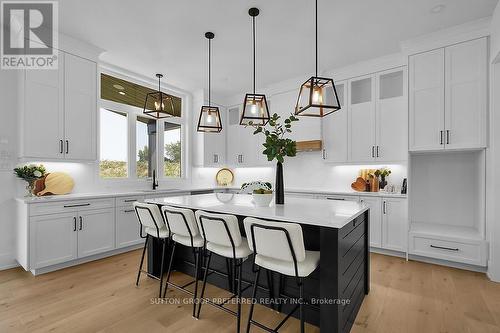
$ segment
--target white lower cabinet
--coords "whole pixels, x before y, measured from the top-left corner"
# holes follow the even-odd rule
[[[62,214],[55,214],[43,216],[39,216],[31,218],[30,238],[31,240],[30,248],[31,268],[38,268],[53,265],[72,260],[77,258],[77,231],[76,233],[77,218],[74,213],[64,213]]]
[[[408,221],[408,215],[407,200],[405,199],[389,198],[383,198],[382,205],[382,248],[397,251],[407,251]]]
[[[135,210],[131,207],[116,207],[116,247],[119,248],[142,243],[144,240],[140,236],[140,230],[139,223],[136,216]]]
[[[370,224],[370,246],[380,248],[382,245],[382,213],[381,215],[382,200],[381,198],[373,197],[360,197],[360,202],[365,203],[370,206],[369,222]]]
[[[79,258],[96,254],[114,249],[115,241],[115,229],[114,208],[100,210],[80,212],[78,218],[78,256]]]

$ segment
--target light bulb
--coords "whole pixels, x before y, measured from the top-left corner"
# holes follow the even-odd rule
[[[157,101],[154,102],[155,108],[155,110],[158,110],[156,111],[160,110],[160,103]],[[165,103],[161,102],[161,110],[164,110],[165,108],[164,104]]]
[[[206,119],[206,121],[207,123],[212,124],[213,122],[213,117],[209,112]]]
[[[312,98],[313,104],[322,104],[323,102],[321,90],[320,88],[315,88],[317,89],[313,89],[313,94]]]
[[[250,107],[250,113],[253,115],[257,115],[258,110],[257,109],[257,105],[254,101]]]

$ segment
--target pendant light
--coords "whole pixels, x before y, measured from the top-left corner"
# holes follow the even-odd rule
[[[172,98],[170,95],[166,94],[161,91],[160,81],[163,75],[158,73],[156,76],[158,79],[158,91],[154,92],[147,93],[144,106],[143,113],[153,117],[157,119],[170,117],[174,117],[174,108]]]
[[[245,95],[243,112],[240,121],[240,125],[253,125],[262,126],[266,125],[270,118],[266,97],[264,94],[256,94],[255,89],[256,84],[255,81],[256,74],[255,55],[255,46],[256,42],[255,33],[255,19],[259,14],[259,8],[250,8],[248,12],[252,18],[253,46],[253,93],[248,93]]]
[[[323,117],[331,113],[341,109],[340,104],[333,79],[329,78],[318,77],[318,0],[315,0],[315,33],[316,37],[315,42],[315,53],[316,59],[315,76],[313,76],[303,83],[300,89],[295,109],[295,115],[302,116]]]
[[[197,130],[199,132],[217,133],[221,132],[222,128],[222,124],[220,115],[219,108],[215,106],[211,106],[211,40],[215,37],[214,33],[210,32],[206,32],[205,36],[208,40],[208,104],[201,107]]]

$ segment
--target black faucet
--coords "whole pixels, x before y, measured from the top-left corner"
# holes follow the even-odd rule
[[[152,189],[155,190],[156,190],[156,189],[159,185],[158,186],[158,182],[156,178],[156,170],[153,170],[153,174],[152,178],[153,184]]]

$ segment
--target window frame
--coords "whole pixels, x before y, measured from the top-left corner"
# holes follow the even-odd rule
[[[163,92],[173,95],[177,97],[181,98],[181,117],[177,117],[157,119],[144,114],[142,108],[140,108],[107,100],[101,98],[100,86],[101,78],[101,73],[109,75],[154,89],[157,89],[157,83],[142,78],[130,73],[124,73],[117,69],[110,69],[101,67],[98,76],[98,91],[99,101],[97,111],[101,113],[101,109],[106,109],[127,114],[128,129],[127,130],[128,145],[127,168],[127,177],[119,178],[102,178],[100,175],[99,162],[100,164],[100,123],[97,124],[99,128],[97,142],[99,142],[98,149],[98,159],[96,165],[96,172],[98,180],[103,183],[128,183],[132,182],[139,183],[151,182],[151,177],[143,178],[137,178],[136,151],[136,137],[137,139],[136,126],[137,116],[156,120],[157,133],[156,142],[158,148],[155,160],[155,166],[157,179],[162,182],[183,182],[189,179],[190,171],[188,167],[189,163],[189,130],[188,126],[189,122],[189,115],[187,111],[190,102],[188,93],[180,90],[175,90],[162,84],[161,88]],[[164,151],[164,132],[165,122],[175,123],[181,125],[181,177],[168,177],[164,175],[164,163],[162,163]],[[100,122],[100,114],[96,119]]]

